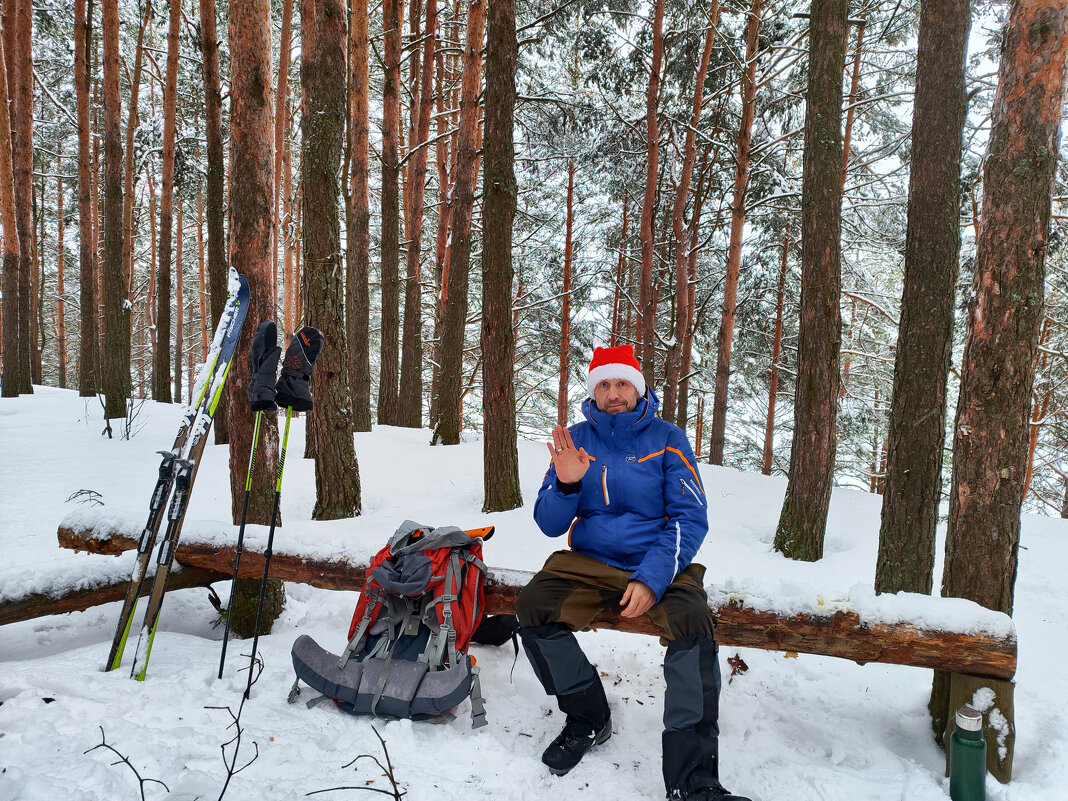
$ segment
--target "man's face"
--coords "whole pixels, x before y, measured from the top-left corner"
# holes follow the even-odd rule
[[[594,389],[594,399],[599,409],[609,414],[615,414],[632,411],[636,408],[639,398],[637,390],[631,382],[623,379],[607,379],[599,382]]]

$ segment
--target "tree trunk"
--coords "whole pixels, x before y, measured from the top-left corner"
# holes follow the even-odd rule
[[[790,228],[787,222],[782,250],[776,298],[776,306],[769,383],[768,410],[765,425],[762,464],[762,475],[771,475],[773,463],[773,455],[775,419],[775,410],[777,402],[779,370],[782,343],[785,283],[787,274],[790,243]]]
[[[403,0],[383,0],[383,66],[384,70],[382,143],[381,148],[382,175],[381,180],[381,312],[379,393],[377,407],[378,424],[393,425],[398,423],[399,378],[399,305],[400,289],[399,266],[399,144],[401,121],[400,86],[401,58],[401,29],[403,21]]]
[[[354,431],[371,431],[370,318],[369,294],[370,274],[370,206],[369,183],[370,159],[369,130],[369,24],[367,3],[352,0],[352,13],[349,34],[350,113],[349,142],[351,165],[350,181],[351,227],[347,232],[347,332],[349,347],[348,371]]]
[[[573,218],[574,161],[568,160],[568,177],[566,207],[565,239],[563,266],[561,327],[559,354],[557,413],[557,425],[567,427],[569,416],[569,401],[568,397],[570,362],[571,279],[573,245],[572,240]]]
[[[17,397],[19,393],[19,382],[17,378],[19,367],[19,305],[18,300],[19,240],[16,222],[12,154],[11,119],[9,114],[0,112],[0,220],[2,224],[3,242],[2,282],[3,318],[2,340],[4,345],[2,357],[2,373],[0,377],[0,389],[3,397]],[[8,98],[6,57],[5,56],[6,34],[0,36],[0,98]],[[11,17],[6,14],[1,22],[5,27],[11,24]],[[80,0],[76,0],[76,6],[82,7]]]
[[[776,549],[788,557],[812,562],[821,558],[833,478],[835,451],[841,324],[840,308],[841,132],[842,78],[848,34],[848,0],[814,0],[811,13],[810,54],[805,128],[802,200],[802,288],[795,402],[795,421],[788,484],[774,543]]]
[[[210,304],[208,299],[205,255],[203,204],[203,194],[198,191],[197,200],[197,215],[196,234],[198,261],[198,284],[199,288],[198,301],[200,316],[200,325],[201,341],[200,360],[204,361],[210,345],[209,331]]]
[[[1065,68],[1068,49],[1068,8],[1054,0],[1031,3],[1014,2],[1004,36],[998,89],[993,108],[992,127],[984,168],[982,218],[976,253],[974,293],[961,369],[961,382],[953,449],[953,470],[942,595],[971,599],[991,609],[1012,614],[1026,452],[1019,444],[1026,441],[1043,303],[1044,276],[1054,178],[1065,89]]]
[[[625,285],[627,273],[627,245],[629,192],[625,187],[622,204],[622,221],[613,297],[613,312],[609,343],[610,347],[618,346],[622,341],[623,337],[622,324],[624,317],[624,305],[626,301]]]
[[[306,219],[303,228],[305,316],[324,332],[325,343],[311,380],[315,404],[309,416],[315,444],[316,503],[312,513],[313,519],[325,520],[352,517],[360,514],[361,502],[359,472],[354,450],[348,390],[348,366],[344,312],[344,285],[340,246],[338,169],[342,155],[346,115],[345,50],[345,16],[343,0],[303,0],[301,8],[302,53],[301,65],[303,146],[302,150],[303,192]]]
[[[66,340],[65,299],[65,240],[64,195],[63,181],[61,177],[57,182],[57,294],[56,333],[58,372],[58,384],[60,388],[67,388],[67,370],[68,352]],[[60,165],[63,157],[61,150],[57,160]],[[0,176],[4,171],[0,166]]]
[[[413,106],[413,135],[408,148],[418,148],[412,158],[408,194],[409,199],[407,241],[408,239],[405,303],[399,402],[399,425],[418,428],[422,423],[422,382],[423,352],[421,307],[422,303],[420,266],[426,174],[429,147],[428,142],[433,95],[433,74],[437,20],[437,0],[427,0],[423,47],[418,106]]]
[[[466,41],[464,46],[458,139],[454,153],[456,172],[450,221],[451,228],[448,255],[448,273],[447,293],[440,348],[439,418],[432,440],[435,444],[458,445],[462,426],[462,398],[463,356],[468,298],[469,261],[471,246],[471,227],[478,168],[478,99],[481,74],[481,53],[486,21],[486,0],[472,0],[468,8]]]
[[[174,177],[177,99],[178,35],[181,0],[174,0],[171,5],[167,42],[167,57],[163,104],[163,128],[159,239],[159,262],[157,278],[157,347],[154,374],[154,400],[171,403],[171,358],[170,351],[171,325],[170,302],[172,278]]]
[[[494,0],[489,10],[487,23],[484,175],[483,182],[484,211],[482,354],[483,359],[484,459],[484,512],[500,512],[522,506],[517,445],[514,369],[515,333],[512,325],[513,285],[512,238],[517,199],[513,141],[516,65],[518,53],[514,0]]]
[[[122,157],[119,58],[119,17],[118,0],[104,0],[102,5],[103,19],[104,173],[104,351],[103,390],[105,394],[105,417],[109,419],[126,417],[127,399],[131,396],[129,355],[130,311],[126,304],[126,286],[123,261],[123,161]]]
[[[437,58],[436,107],[437,123],[436,165],[438,176],[438,222],[435,247],[435,271],[434,338],[429,416],[430,428],[435,428],[440,415],[440,367],[441,335],[447,297],[448,274],[447,265],[447,248],[451,214],[452,182],[449,175],[454,175],[455,161],[451,172],[449,155],[454,152],[445,133],[452,127],[452,111],[445,113],[446,83],[452,74],[451,66],[455,58],[450,54],[447,58],[439,51]],[[451,47],[451,40],[445,40],[444,47]]]
[[[207,159],[205,212],[207,232],[207,269],[210,298],[211,320],[210,331],[214,329],[221,317],[228,292],[225,220],[226,213],[224,148],[222,128],[222,109],[218,39],[215,0],[200,0],[201,43],[205,105],[205,128]],[[229,403],[221,403],[216,413],[213,425],[215,444],[229,443]],[[224,392],[229,396],[231,389]]]
[[[708,27],[695,81],[690,121],[686,134],[682,156],[682,169],[676,191],[672,214],[672,228],[675,241],[675,264],[676,296],[674,337],[667,353],[662,413],[665,420],[676,419],[676,403],[682,366],[682,350],[689,328],[690,294],[688,232],[685,217],[696,155],[696,135],[702,110],[705,80],[714,42],[719,12],[719,0],[713,0],[708,13]],[[749,25],[755,16],[759,26],[759,8],[761,0],[755,0]],[[755,58],[751,68],[755,70]]]
[[[134,67],[130,85],[124,155],[124,168],[123,267],[127,298],[132,298],[134,293],[133,279],[134,267],[133,252],[136,235],[134,230],[135,184],[134,164],[135,160],[134,136],[139,124],[138,104],[143,60],[143,44],[145,31],[153,16],[151,0],[146,0],[142,21],[138,31],[134,60]]]
[[[272,265],[272,280],[277,288],[278,281],[279,240],[281,236],[282,226],[281,208],[282,204],[281,192],[283,183],[280,179],[283,167],[282,162],[285,149],[285,139],[288,126],[288,85],[292,32],[293,0],[283,0],[281,30],[277,68],[277,77],[275,101],[274,156],[273,226],[271,255]],[[291,288],[285,283],[286,277],[283,260],[283,298]],[[282,317],[282,330],[287,331],[288,317]],[[273,317],[279,312],[276,308]]]
[[[275,307],[275,292],[271,268],[273,178],[272,174],[273,112],[270,54],[271,49],[270,0],[229,0],[229,40],[231,59],[231,92],[230,159],[231,185],[242,187],[240,192],[231,192],[229,252],[230,266],[249,280],[250,299],[247,317],[231,367],[228,383],[230,465],[247,466],[252,445],[253,428],[246,401],[249,378],[248,357],[258,321],[269,318]],[[275,479],[278,467],[278,435],[276,415],[266,414],[263,419],[263,439],[256,463],[248,509],[248,523],[270,524]],[[245,488],[245,472],[239,468],[230,471],[233,522],[239,522]]]
[[[18,336],[16,340],[17,370],[13,376],[19,393],[33,393],[31,368],[34,345],[31,335],[33,256],[35,235],[33,220],[33,158],[32,25],[33,19],[32,0],[8,0],[4,3],[5,49],[8,79],[15,213],[19,251],[18,270],[17,313]]]
[[[185,314],[184,309],[183,235],[183,208],[179,200],[176,216],[176,245],[174,278],[175,276],[175,313],[174,387],[173,398],[175,403],[182,403],[183,394],[182,389]]]
[[[960,161],[966,109],[965,64],[970,23],[969,0],[930,0],[921,5],[904,276],[888,437],[888,458],[875,583],[876,592],[931,592],[945,434],[947,376],[952,354],[956,286],[960,245]]]
[[[653,386],[655,373],[655,305],[652,294],[652,279],[654,255],[654,222],[656,203],[656,189],[658,174],[658,148],[659,132],[657,116],[661,68],[664,47],[663,22],[665,0],[655,0],[653,15],[652,44],[652,57],[646,96],[646,126],[647,138],[645,183],[639,233],[641,250],[641,271],[639,305],[641,366],[645,382],[649,386]]]
[[[755,112],[756,83],[755,78],[762,8],[762,0],[752,0],[747,27],[746,68],[741,80],[742,110],[736,149],[730,235],[724,289],[724,297],[717,342],[717,357],[709,452],[709,464],[722,465],[725,445],[727,401],[730,378],[730,364],[733,342],[733,333],[741,259],[742,243],[746,214],[745,204],[749,173],[752,128]],[[836,129],[834,133],[837,142],[840,136]],[[811,96],[812,84],[810,76],[809,91]],[[812,32],[816,23],[813,15]]]

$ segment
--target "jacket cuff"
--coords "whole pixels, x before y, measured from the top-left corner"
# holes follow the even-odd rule
[[[571,495],[580,492],[582,484],[581,481],[570,483],[561,482],[557,477],[556,482],[556,489],[564,495]]]

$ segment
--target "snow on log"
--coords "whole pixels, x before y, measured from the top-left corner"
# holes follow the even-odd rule
[[[86,587],[72,587],[54,592],[37,592],[14,598],[3,598],[0,602],[0,625],[52,615],[84,610],[97,605],[122,600],[126,595],[129,585],[128,577]],[[229,577],[214,570],[188,567],[174,572],[169,576],[168,589],[181,589],[206,586]],[[146,581],[140,596],[147,597],[152,589],[152,581]]]
[[[1013,678],[1016,667],[1016,633],[1010,618],[968,601],[907,594],[877,596],[856,586],[845,601],[814,600],[811,604],[776,605],[774,598],[741,589],[728,591],[709,586],[709,609],[716,621],[716,639],[722,645],[834,656],[859,663],[876,662],[900,664],[1005,680]],[[270,577],[334,590],[360,590],[368,558],[341,554],[313,558],[275,551],[272,557]],[[115,556],[136,547],[136,532],[123,525],[108,526],[104,521],[80,521],[73,517],[63,521],[57,534],[63,548]],[[182,565],[231,575],[235,547],[213,533],[201,538],[194,533],[179,544],[176,558]],[[525,571],[491,568],[492,577],[486,587],[486,609],[491,614],[513,613],[519,591],[533,575]],[[647,615],[637,620],[620,618],[616,612],[604,612],[590,626],[657,636],[657,632]],[[240,577],[262,577],[264,553],[246,544],[241,560]]]

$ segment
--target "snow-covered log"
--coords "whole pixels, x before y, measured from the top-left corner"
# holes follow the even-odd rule
[[[126,578],[93,585],[77,587],[49,593],[36,593],[0,600],[0,625],[51,615],[84,610],[93,606],[121,600],[125,597],[129,584]],[[171,573],[168,583],[169,589],[178,589],[207,586],[228,577],[212,569],[188,567]],[[146,581],[141,594],[143,598],[151,592],[152,582]]]
[[[1016,668],[1016,634],[1011,619],[965,600],[913,595],[854,597],[841,601],[816,600],[810,605],[777,606],[774,599],[739,590],[728,592],[709,586],[709,609],[716,621],[717,641],[722,645],[827,655],[862,663],[877,662],[900,664],[1005,680],[1012,679]],[[270,577],[327,589],[360,590],[366,562],[340,554],[329,558],[308,558],[274,551]],[[137,547],[133,534],[122,526],[80,525],[69,519],[59,529],[58,536],[61,547],[114,556]],[[231,573],[235,549],[215,541],[187,537],[178,547],[177,559],[182,565],[224,573]],[[489,613],[513,612],[516,596],[533,574],[525,571],[492,568],[493,578],[487,583],[486,604]],[[635,620],[621,618],[615,613],[604,613],[594,620],[592,627],[653,635],[657,633],[648,616]],[[262,576],[264,555],[246,546],[240,565],[240,577]]]

